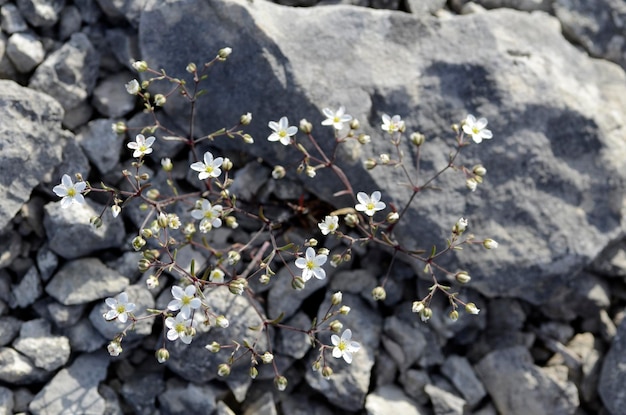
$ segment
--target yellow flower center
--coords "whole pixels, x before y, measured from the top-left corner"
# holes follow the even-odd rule
[[[473,128],[472,126],[472,131],[474,134],[478,134],[480,131],[480,129],[475,126]]]
[[[185,324],[181,322],[180,322],[176,324],[174,328],[177,333],[184,333],[186,329]]]
[[[76,190],[73,188],[69,188],[67,191],[67,195],[70,197],[74,197],[76,194]]]
[[[313,261],[312,260],[308,260],[306,264],[307,269],[311,270],[315,268],[315,265]]]
[[[282,130],[278,132],[278,135],[282,138],[286,136],[287,135],[286,131]]]
[[[204,212],[204,217],[208,219],[213,219],[214,217],[213,211],[209,210]]]
[[[366,208],[367,206],[367,210],[374,210],[375,208],[375,204],[373,202],[369,202],[368,204],[367,202]]]
[[[191,297],[184,295],[181,299],[182,304],[185,305],[189,305],[192,298],[193,297]]]
[[[139,151],[144,152],[147,150],[147,146],[145,145],[140,145],[139,147]]]
[[[214,170],[213,166],[209,165],[208,164],[205,168],[205,171],[208,173],[212,173]]]
[[[338,345],[337,346],[337,347],[339,350],[344,351],[347,347],[347,346],[346,342],[342,341],[340,341]]]
[[[125,311],[125,306],[122,304],[118,304],[116,308],[117,313],[120,314],[124,313],[126,310]]]

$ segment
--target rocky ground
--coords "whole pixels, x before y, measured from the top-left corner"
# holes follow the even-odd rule
[[[623,414],[626,403],[626,322],[622,322],[626,300],[626,243],[623,224],[626,190],[626,6],[622,0],[449,0],[293,1],[183,0],[3,0],[0,9],[0,115],[0,413],[67,414],[335,414]],[[382,190],[384,199],[401,206],[412,196],[392,169],[363,169],[363,161],[393,150],[380,134],[380,115],[401,114],[409,130],[426,135],[423,170],[433,171],[446,162],[451,137],[449,125],[470,113],[487,117],[495,139],[470,149],[463,156],[467,166],[482,162],[489,171],[484,183],[471,194],[453,173],[438,182],[444,191],[429,193],[405,213],[408,225],[396,229],[399,240],[408,247],[439,245],[457,218],[467,216],[474,232],[499,241],[498,250],[462,250],[444,265],[469,271],[473,281],[460,292],[482,310],[478,316],[463,315],[455,324],[447,318],[446,302],[433,303],[434,317],[425,324],[411,310],[411,301],[424,296],[430,283],[422,277],[423,264],[395,263],[384,302],[373,302],[370,292],[385,276],[391,255],[376,249],[355,250],[350,265],[328,270],[326,280],[312,280],[304,291],[293,292],[286,267],[267,291],[253,285],[269,316],[284,311],[286,322],[305,327],[339,289],[352,312],[344,319],[362,346],[351,366],[338,365],[329,381],[309,369],[314,357],[302,336],[276,336],[273,347],[290,386],[282,393],[273,388],[273,373],[262,371],[253,383],[244,367],[224,380],[215,371],[225,357],[206,352],[206,342],[242,338],[255,319],[248,299],[215,289],[209,298],[216,309],[236,310],[238,321],[221,334],[203,333],[188,347],[172,347],[170,360],[162,365],[153,358],[163,326],[143,321],[125,340],[122,356],[110,357],[105,346],[124,325],[104,322],[104,299],[125,290],[141,310],[168,305],[169,286],[149,291],[130,243],[140,225],[138,208],[124,209],[119,219],[106,214],[102,228],[95,230],[88,222],[106,201],[90,195],[82,208],[63,209],[51,189],[65,172],[117,184],[130,159],[125,137],[114,134],[110,125],[121,120],[133,127],[151,122],[124,84],[137,76],[130,63],[139,59],[182,78],[188,62],[206,62],[227,45],[234,53],[210,73],[210,92],[199,109],[195,128],[199,135],[231,124],[248,111],[254,115],[248,130],[256,143],[246,147],[236,140],[215,141],[211,150],[234,160],[234,190],[244,203],[274,203],[272,214],[298,217],[290,207],[303,195],[323,208],[338,205],[336,180],[322,172],[313,179],[273,180],[272,166],[287,163],[295,154],[267,143],[267,122],[287,115],[292,121],[307,117],[321,133],[322,108],[344,105],[373,139],[367,146],[351,147],[339,156],[356,189]],[[179,100],[172,99],[160,114],[165,123],[185,129],[187,113]],[[248,240],[255,228],[243,220],[239,229],[214,232],[211,243]],[[188,161],[179,147],[162,145],[149,158],[154,168],[165,155],[182,167]],[[289,231],[302,241],[312,235],[305,222]],[[190,249],[180,253],[180,260],[204,259]],[[181,183],[190,179],[184,170],[174,170]],[[164,183],[163,175],[154,171],[156,183]]]

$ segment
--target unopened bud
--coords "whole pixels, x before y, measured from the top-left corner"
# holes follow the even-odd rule
[[[474,191],[476,190],[478,183],[476,179],[472,177],[466,180],[466,188],[473,192]]]
[[[382,155],[381,153],[379,157],[382,164],[389,164],[390,162],[390,158],[389,154],[383,153]]]
[[[462,217],[456,223],[453,228],[452,232],[458,235],[462,234],[467,228],[468,224],[468,220],[467,219]]]
[[[480,310],[478,309],[474,303],[470,302],[471,303],[467,303],[465,307],[465,311],[470,314],[476,315],[479,314]]]
[[[267,364],[271,363],[274,359],[274,358],[273,354],[268,351],[261,355],[261,359],[264,364]]]
[[[415,132],[411,134],[409,138],[412,144],[419,146],[423,145],[425,141],[425,137],[423,134],[416,132]]]
[[[216,318],[216,325],[222,328],[226,328],[229,326],[229,322],[227,318],[225,316],[221,315]]]
[[[272,172],[272,177],[276,180],[278,180],[284,178],[286,174],[286,171],[284,167],[279,165],[278,165],[276,166],[275,166]]]
[[[357,138],[358,142],[363,145],[367,144],[371,142],[371,138],[369,135],[365,134],[359,134],[359,135]]]
[[[465,271],[460,271],[455,274],[455,277],[456,281],[462,284],[464,284],[468,283],[471,279],[470,275]]]
[[[228,252],[227,261],[229,265],[234,265],[238,263],[241,259],[241,256],[239,252],[235,251],[230,251]]]
[[[167,99],[163,94],[156,94],[154,97],[154,101],[155,105],[161,107],[166,103]]]
[[[487,249],[495,249],[500,245],[495,240],[488,238],[483,241],[483,246]]]
[[[254,142],[254,141],[253,137],[249,134],[248,135],[247,133],[242,136],[244,143],[249,144],[253,144]]]
[[[139,271],[143,272],[147,271],[150,267],[150,261],[144,258],[138,261],[138,267]]]
[[[305,287],[305,282],[303,278],[299,277],[296,277],[292,279],[292,288],[297,291],[300,291],[304,289]]]
[[[339,291],[333,294],[331,298],[331,304],[334,305],[339,305],[342,301],[342,293],[343,292]]]
[[[242,295],[244,291],[247,286],[247,282],[245,279],[239,278],[234,280],[233,280],[228,284],[230,292],[233,294],[238,295]]]
[[[228,377],[231,371],[230,365],[226,364],[227,363],[223,363],[218,366],[217,374],[221,377]]]
[[[472,172],[477,176],[481,177],[485,176],[487,171],[485,167],[484,166],[479,164],[479,165],[474,166]]]
[[[229,216],[225,218],[225,220],[226,226],[232,229],[236,229],[239,225],[236,218],[233,216]]]
[[[324,366],[322,369],[322,376],[326,379],[330,379],[331,375],[332,377],[333,372],[332,368],[328,366]]]
[[[356,119],[352,119],[350,122],[349,127],[350,125],[350,129],[355,130],[359,129],[360,127],[360,122]]]
[[[155,355],[159,363],[163,363],[167,361],[169,359],[170,355],[169,351],[165,348],[161,348],[156,351]]]
[[[160,191],[159,190],[155,188],[150,188],[146,193],[146,197],[150,199],[150,200],[154,200],[158,199],[160,195]]]
[[[122,134],[126,132],[127,131],[127,127],[125,123],[122,121],[118,121],[120,122],[113,123],[112,126],[112,131],[116,134]]]
[[[389,212],[386,217],[386,221],[391,224],[395,223],[399,220],[399,216],[400,217],[398,212]]]
[[[258,375],[258,369],[254,366],[250,368],[249,373],[249,374],[252,379],[256,379],[256,378]]]
[[[414,301],[412,305],[412,312],[415,313],[421,313],[421,312],[425,307],[424,303],[421,301]]]
[[[381,286],[376,286],[372,291],[372,297],[377,301],[384,301],[386,298],[386,293],[385,289]]]
[[[353,213],[346,214],[344,220],[347,226],[351,227],[355,227],[358,223],[358,219],[357,215]]]
[[[188,73],[192,73],[196,72],[197,68],[196,64],[192,62],[188,64],[185,69]]]
[[[206,349],[213,353],[218,353],[221,349],[221,345],[215,341],[212,342],[212,343],[205,346]]]
[[[133,248],[135,251],[139,251],[146,243],[146,240],[141,236],[136,236],[132,241],[131,243]]]
[[[299,125],[301,131],[306,134],[310,134],[312,131],[313,126],[310,122],[305,119],[301,119]]]
[[[312,166],[308,165],[305,169],[305,174],[310,178],[314,178],[316,175],[316,169]]]
[[[336,320],[334,320],[334,321],[330,323],[329,327],[332,332],[337,333],[341,332],[343,325],[340,321]]]
[[[146,62],[144,61],[136,61],[132,63],[133,70],[134,69],[138,72],[145,72],[148,68],[148,66]]]
[[[349,313],[351,309],[349,306],[344,305],[340,307],[339,312],[340,314],[345,315],[349,314]]]
[[[161,159],[161,164],[164,171],[168,172],[172,171],[173,167],[173,166],[172,162],[170,158],[165,158]]]
[[[375,168],[377,166],[377,162],[376,160],[372,158],[368,158],[368,159],[364,161],[364,166],[367,170],[371,170]]]
[[[423,322],[425,322],[429,320],[432,316],[432,309],[428,307],[425,307],[420,313],[420,317]]]
[[[159,227],[163,229],[167,228],[168,226],[169,221],[166,214],[162,212],[160,212],[157,217],[157,222]]]
[[[240,124],[245,126],[250,124],[252,120],[252,115],[249,111],[248,113],[244,114],[240,117]]]
[[[449,314],[449,318],[453,321],[457,321],[459,317],[459,314],[457,310],[452,310]]]
[[[225,171],[229,171],[233,168],[233,164],[232,160],[226,157],[225,159],[224,157],[222,164],[221,169]]]
[[[220,60],[224,60],[229,57],[232,52],[232,50],[230,47],[227,47],[220,49],[218,53],[218,56]]]
[[[90,224],[96,229],[100,228],[102,226],[103,222],[101,218],[97,216],[94,216],[90,218]]]
[[[284,391],[286,388],[288,384],[287,378],[281,375],[282,376],[279,376],[275,377],[274,382],[275,387],[280,391]]]

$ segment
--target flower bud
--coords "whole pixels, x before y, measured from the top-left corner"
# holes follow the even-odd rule
[[[170,355],[169,351],[165,348],[161,348],[156,351],[155,355],[159,363],[163,363],[169,360]]]
[[[478,183],[476,179],[472,177],[466,180],[466,188],[473,192],[474,191],[476,190]]]
[[[268,364],[272,362],[274,358],[273,354],[268,351],[266,351],[262,356],[261,354],[261,359],[264,364]]]
[[[453,228],[452,232],[458,235],[462,234],[467,228],[468,224],[468,220],[467,219],[462,217],[456,223]]]
[[[340,321],[336,320],[333,320],[329,325],[330,330],[335,333],[338,333],[342,331],[343,325]]]
[[[151,238],[153,235],[153,233],[151,229],[149,228],[143,228],[141,231],[141,236],[145,238]]]
[[[483,241],[483,246],[487,249],[495,249],[500,245],[495,240],[488,238]]]
[[[132,63],[133,70],[134,69],[138,72],[145,72],[148,68],[148,66],[146,62],[144,61],[136,61]]]
[[[480,311],[473,302],[469,302],[471,303],[467,303],[465,307],[465,311],[470,314],[476,315],[479,314]]]
[[[97,216],[94,216],[90,218],[90,224],[96,229],[100,228],[102,226],[103,222],[101,218]]]
[[[167,228],[168,226],[169,221],[166,214],[162,212],[160,212],[157,217],[157,222],[159,227],[163,229]]]
[[[344,220],[347,226],[351,227],[355,227],[358,223],[358,219],[357,215],[353,213],[346,214]]]
[[[245,134],[242,136],[243,142],[247,144],[253,144],[254,142],[254,141],[253,137],[249,134]]]
[[[111,213],[114,218],[116,218],[119,214],[121,211],[121,209],[119,205],[113,205],[111,208]]]
[[[229,216],[225,218],[225,222],[227,227],[232,229],[236,229],[239,225],[236,218],[233,216]]]
[[[258,370],[255,366],[251,367],[249,371],[249,376],[250,374],[251,379],[256,379],[256,378],[258,375]]]
[[[278,180],[284,178],[286,174],[286,171],[284,167],[279,165],[278,165],[276,166],[275,166],[272,172],[272,177],[276,180]]]
[[[229,322],[227,318],[223,315],[221,315],[216,318],[216,325],[222,328],[226,328],[229,326]]]
[[[150,199],[150,200],[154,200],[158,199],[160,195],[160,191],[159,190],[155,188],[150,188],[152,189],[148,189],[146,193],[146,197]]]
[[[332,368],[328,366],[324,366],[322,369],[322,375],[325,379],[329,380],[333,373],[333,372]]]
[[[360,123],[357,119],[353,118],[350,122],[349,126],[351,130],[356,130],[360,128]]]
[[[232,52],[232,50],[230,47],[227,47],[220,49],[218,53],[218,56],[220,60],[224,60],[229,57]]]
[[[161,164],[164,171],[168,172],[172,171],[173,167],[173,166],[172,162],[170,158],[165,158],[161,159]]]
[[[206,349],[213,353],[217,353],[220,351],[221,347],[221,345],[215,341],[212,342],[212,343],[205,346]]]
[[[138,269],[142,272],[143,272],[147,271],[150,267],[151,264],[150,261],[144,258],[138,261]]]
[[[382,154],[381,153],[379,157],[382,164],[389,164],[390,162],[390,155],[385,153]]]
[[[363,145],[367,144],[371,142],[371,138],[369,135],[365,134],[359,134],[359,135],[357,138],[358,142]]]
[[[150,275],[146,280],[146,285],[148,289],[154,289],[158,287],[159,285],[159,279],[154,275]]]
[[[331,304],[334,305],[339,305],[342,301],[342,292],[340,291],[338,291],[334,293],[331,298]]]
[[[315,247],[319,244],[318,243],[317,239],[314,238],[310,238],[306,243],[306,245],[311,247]]]
[[[386,217],[386,221],[391,224],[396,223],[399,219],[399,213],[397,212],[389,212]]]
[[[452,310],[449,314],[449,318],[454,322],[458,320],[459,316],[459,314],[457,310]]]
[[[228,252],[227,261],[229,265],[234,265],[238,263],[241,259],[241,256],[239,252],[235,251],[230,251]]]
[[[316,372],[318,372],[321,368],[321,363],[318,358],[312,365],[312,370]]]
[[[350,311],[352,309],[348,306],[344,305],[340,307],[339,312],[339,313],[343,315],[347,315]]]
[[[240,117],[240,124],[245,126],[250,124],[252,120],[252,115],[249,111],[248,113],[244,114]]]
[[[381,286],[376,286],[372,291],[372,297],[377,301],[384,301],[386,298],[386,293],[385,289]]]
[[[122,121],[118,121],[120,122],[113,123],[112,126],[112,131],[116,134],[122,134],[126,132],[127,131],[127,127],[125,123]]]
[[[280,391],[284,391],[286,388],[288,384],[287,378],[281,375],[282,376],[279,376],[275,377],[274,382],[275,387]]]
[[[411,134],[409,138],[412,144],[416,145],[414,146],[419,146],[423,145],[425,141],[425,137],[423,134],[416,132],[415,132]]]
[[[301,131],[306,134],[310,134],[312,131],[313,126],[310,122],[305,119],[301,119],[300,122],[299,126]]]
[[[266,285],[270,283],[271,277],[266,273],[264,274],[263,274],[259,277],[259,281],[261,284]]]
[[[412,312],[415,313],[421,313],[421,312],[425,307],[423,301],[414,301],[412,305]]]
[[[155,105],[161,107],[166,103],[167,99],[163,94],[156,94],[154,97],[154,101]]]
[[[481,177],[485,176],[487,171],[485,167],[483,165],[479,164],[475,166],[474,165],[472,172],[477,176]]]
[[[462,284],[464,284],[468,283],[471,279],[470,275],[465,271],[460,271],[455,274],[455,277],[456,281]]]
[[[296,277],[292,279],[292,288],[297,291],[300,291],[304,289],[305,287],[305,281],[300,277]]]
[[[420,317],[423,322],[425,322],[429,320],[432,316],[432,309],[428,307],[425,307],[420,313]]]
[[[305,174],[310,178],[314,178],[316,175],[316,169],[312,166],[308,165],[305,169]]]
[[[136,236],[132,241],[132,246],[135,251],[139,251],[146,243],[146,241],[143,237],[139,236]]]
[[[193,73],[197,71],[197,66],[195,63],[191,62],[186,66],[185,70],[189,73]]]
[[[227,363],[223,363],[218,366],[217,375],[221,377],[228,377],[231,371],[230,365],[226,364]]]
[[[327,248],[320,248],[317,253],[319,254],[317,255],[323,255],[328,256],[330,254],[330,250]]]
[[[247,282],[245,279],[239,278],[231,281],[228,285],[229,289],[232,294],[238,295],[242,295],[244,291],[247,286]]]
[[[332,256],[330,263],[331,266],[336,268],[342,261],[342,256],[338,254],[336,254]]]
[[[364,167],[368,170],[372,170],[373,169],[377,166],[377,162],[376,160],[372,158],[368,158],[364,163]]]
[[[122,353],[123,349],[122,350],[121,343],[117,340],[113,340],[115,341],[110,342],[107,347],[107,350],[111,356],[115,357]]]

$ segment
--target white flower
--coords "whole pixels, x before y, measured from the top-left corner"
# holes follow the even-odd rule
[[[331,341],[334,347],[332,353],[333,357],[338,358],[343,358],[349,365],[352,361],[352,354],[356,352],[360,349],[360,343],[353,341],[351,341],[352,333],[350,329],[346,329],[342,334],[341,338],[334,334],[331,337]]]
[[[222,226],[222,221],[220,218],[223,208],[221,205],[212,205],[207,199],[201,199],[196,204],[196,209],[192,210],[191,215],[194,219],[202,220],[200,221],[199,228],[202,233],[207,233],[213,228],[218,228]]]
[[[328,235],[329,233],[333,233],[337,230],[338,226],[338,220],[339,220],[338,216],[332,215],[330,216],[325,216],[325,218],[323,222],[318,223],[318,227],[319,227],[323,235]]]
[[[268,351],[267,351],[262,355],[260,356],[263,363],[267,364],[271,363],[274,359],[274,358],[273,354]]]
[[[117,318],[121,323],[126,323],[128,319],[128,313],[132,312],[137,306],[133,303],[128,303],[128,296],[126,292],[122,292],[114,298],[109,298],[105,299],[105,302],[111,309],[104,314],[104,318],[109,321]]]
[[[470,135],[475,143],[481,143],[483,139],[491,139],[493,136],[491,131],[485,128],[488,123],[485,118],[481,118],[477,120],[473,115],[468,115],[465,120],[462,128],[464,133]]]
[[[201,305],[201,300],[195,296],[196,292],[196,288],[194,285],[190,285],[184,288],[178,286],[174,286],[170,289],[174,299],[170,301],[167,308],[173,311],[180,310],[180,314],[186,319],[190,318],[192,309],[198,309]]]
[[[186,344],[190,344],[192,340],[193,334],[193,329],[196,323],[195,321],[184,317],[182,313],[180,313],[175,317],[167,317],[165,321],[165,326],[169,329],[166,336],[170,341],[174,341],[179,339]]]
[[[357,199],[360,203],[355,205],[355,209],[364,213],[369,216],[373,216],[376,212],[382,210],[386,207],[385,203],[380,201],[381,197],[380,191],[375,191],[369,196],[363,192],[358,192]]]
[[[392,117],[384,113],[382,116],[383,123],[381,126],[382,130],[387,132],[391,134],[398,131],[400,132],[404,131],[405,127],[405,123],[404,122],[399,115],[395,115]]]
[[[70,206],[75,203],[78,204],[84,204],[84,198],[82,194],[86,187],[86,182],[80,181],[74,184],[72,180],[69,175],[65,174],[62,177],[60,185],[56,185],[53,189],[53,191],[57,196],[62,197],[61,204],[61,208],[66,208]]]
[[[218,268],[215,268],[210,272],[209,277],[209,281],[215,283],[220,283],[220,284],[224,282],[224,272]]]
[[[137,95],[140,91],[140,86],[139,82],[135,79],[133,79],[125,85],[126,90],[129,94],[133,95]]]
[[[269,141],[280,141],[284,145],[289,145],[291,141],[290,137],[296,134],[298,130],[297,127],[288,125],[288,117],[281,117],[278,123],[274,121],[270,121],[268,125],[271,130],[274,131],[268,138]]]
[[[191,169],[199,172],[198,179],[203,180],[209,178],[216,178],[220,176],[221,172],[220,168],[223,162],[223,157],[218,157],[214,159],[211,152],[205,152],[203,158],[204,162],[196,162],[191,165]]]
[[[312,247],[308,247],[305,253],[305,258],[300,258],[296,259],[295,264],[298,268],[302,269],[302,280],[307,281],[313,276],[318,279],[324,279],[326,276],[325,270],[320,267],[327,261],[327,255],[316,255],[315,251]]]
[[[123,350],[119,341],[114,340],[107,345],[107,349],[110,355],[114,357],[117,356],[122,353]]]
[[[461,217],[456,223],[453,228],[453,232],[457,234],[461,234],[466,230],[468,225],[468,221],[465,217]]]
[[[155,140],[155,137],[151,136],[146,138],[143,134],[138,134],[135,139],[135,142],[129,142],[127,145],[128,148],[134,150],[133,157],[139,158],[147,154],[151,154],[153,150],[151,147]]]
[[[217,325],[222,328],[226,328],[229,326],[229,322],[227,318],[225,316],[221,315],[216,317],[216,325]]]
[[[470,178],[466,180],[466,185],[467,189],[473,192],[476,190],[478,183],[475,178]]]
[[[352,120],[352,116],[345,114],[345,108],[341,105],[338,110],[334,112],[329,108],[324,108],[323,111],[324,115],[328,118],[326,120],[322,121],[322,125],[332,125],[336,130],[340,130],[343,128],[343,124]]]

